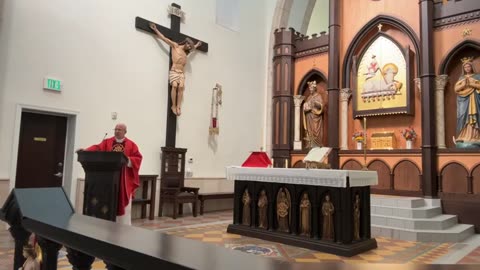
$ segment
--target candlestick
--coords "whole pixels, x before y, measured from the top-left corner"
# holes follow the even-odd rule
[[[366,159],[366,155],[367,141],[367,134],[366,121],[366,117],[363,117],[363,133],[364,142],[363,140],[364,157],[364,162],[362,170],[368,170]]]

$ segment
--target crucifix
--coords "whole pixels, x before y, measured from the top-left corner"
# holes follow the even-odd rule
[[[183,95],[184,78],[183,69],[186,62],[186,53],[182,50],[187,46],[191,49],[196,49],[204,52],[208,52],[208,44],[195,38],[191,37],[180,32],[180,25],[181,19],[184,13],[181,9],[180,5],[172,3],[168,10],[171,18],[171,24],[170,28],[167,28],[144,19],[140,17],[136,17],[135,26],[138,29],[157,35],[170,46],[170,54],[169,67],[170,73],[169,77],[168,92],[167,120],[166,137],[166,147],[175,147],[176,133],[176,117],[181,114],[180,105]],[[185,55],[179,62],[178,58],[178,53]],[[182,51],[173,51],[181,48]],[[172,85],[176,91],[172,91]],[[176,60],[176,64],[172,62]],[[181,59],[183,55],[180,56]]]

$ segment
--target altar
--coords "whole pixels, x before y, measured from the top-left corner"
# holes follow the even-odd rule
[[[233,223],[228,226],[227,232],[320,251],[348,257],[376,248],[377,244],[375,239],[371,238],[370,211],[370,185],[377,185],[377,171],[335,170],[308,169],[268,168],[254,168],[231,166],[226,169],[227,180],[235,180],[234,212]]]

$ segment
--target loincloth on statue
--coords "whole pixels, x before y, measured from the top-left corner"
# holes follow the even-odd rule
[[[171,85],[174,81],[175,82],[180,86],[184,86],[185,77],[184,73],[180,71],[170,70],[169,77],[169,82]]]

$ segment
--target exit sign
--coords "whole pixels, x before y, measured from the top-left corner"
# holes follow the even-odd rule
[[[50,78],[46,77],[48,78],[44,78],[44,84],[43,88],[46,89],[56,91],[61,91],[61,85],[62,87],[61,81],[56,79]]]

